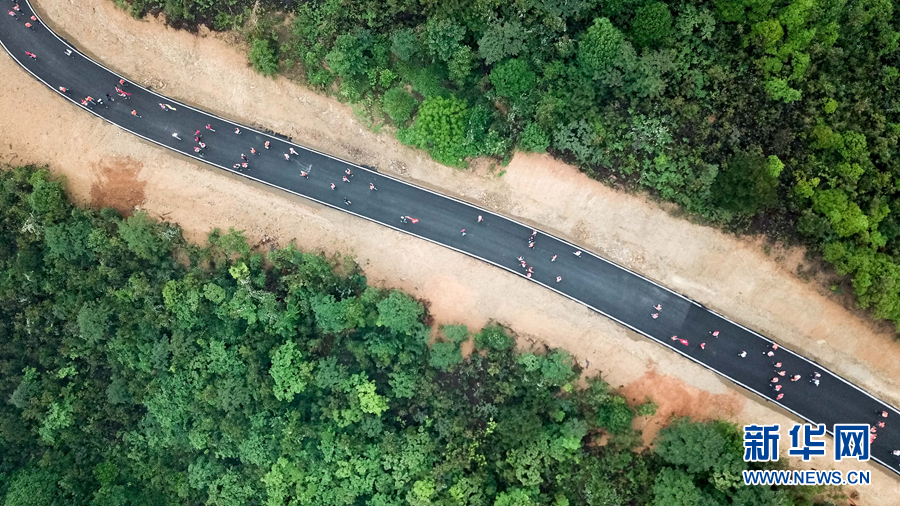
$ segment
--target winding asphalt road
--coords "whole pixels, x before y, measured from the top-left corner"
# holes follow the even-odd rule
[[[779,346],[773,357],[765,356],[773,347],[773,341],[718,314],[700,304],[587,251],[576,257],[577,246],[538,230],[534,248],[527,246],[532,228],[495,213],[373,171],[190,107],[132,83],[123,90],[132,94],[129,101],[116,96],[115,87],[122,77],[84,56],[76,48],[47,28],[39,18],[32,22],[32,7],[24,0],[15,18],[4,13],[0,26],[0,44],[26,71],[75,105],[143,139],[233,173],[467,254],[520,276],[527,276],[516,257],[523,256],[534,272],[530,280],[586,306],[738,384],[808,422],[826,424],[830,434],[834,423],[877,423],[876,412],[883,409],[891,413],[872,446],[873,458],[898,475],[900,460],[890,452],[900,448],[900,411],[801,355]],[[787,376],[780,378],[784,398],[776,401],[777,392],[769,386],[778,360]],[[88,96],[104,99],[107,92],[116,99],[106,106],[83,106],[80,101]],[[208,148],[200,158],[194,154],[194,131],[199,129]],[[250,168],[242,171],[232,169],[242,153],[248,155]],[[818,388],[808,381],[815,371],[822,374]],[[413,216],[419,223],[401,223],[400,216]],[[671,339],[674,334],[689,341],[687,346]],[[353,174],[348,184],[341,180],[347,169]],[[289,148],[294,148],[298,154],[284,160]],[[828,443],[829,456],[816,458],[829,462],[833,444]],[[3,0],[4,11],[14,5],[10,0]],[[800,381],[790,382],[791,375],[802,375]],[[172,105],[176,110],[162,109],[160,103]],[[782,440],[783,456],[790,442]],[[301,177],[301,170],[309,172],[309,178]],[[251,146],[261,154],[250,155]],[[26,21],[34,25],[33,31],[25,26]],[[205,130],[208,123],[216,132]],[[368,189],[372,182],[378,191]]]

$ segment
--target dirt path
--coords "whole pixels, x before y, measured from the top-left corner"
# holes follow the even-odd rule
[[[171,96],[233,118],[289,135],[299,142],[392,173],[553,230],[700,301],[807,354],[880,395],[900,404],[899,376],[892,366],[900,362],[900,344],[816,289],[822,285],[802,281],[795,273],[804,266],[802,250],[780,251],[765,255],[760,241],[734,238],[674,216],[642,197],[616,192],[545,156],[516,156],[501,178],[490,173],[485,163],[477,170],[462,172],[435,164],[416,151],[403,147],[387,133],[375,134],[362,127],[348,107],[280,79],[264,79],[249,68],[244,51],[227,35],[196,36],[168,29],[156,20],[137,22],[105,0],[40,0],[39,10],[61,32],[104,63]],[[21,70],[4,54],[0,59],[0,73],[6,77],[0,97],[6,104],[25,104],[0,121],[0,162],[46,164],[67,177],[74,200],[86,204],[145,209],[155,216],[181,224],[189,238],[201,240],[212,227],[245,229],[252,241],[296,242],[302,249],[354,255],[373,283],[402,288],[425,300],[438,323],[461,322],[477,328],[493,318],[517,331],[523,345],[539,343],[567,348],[584,363],[639,404],[649,394],[661,407],[655,418],[639,421],[648,440],[670,416],[719,417],[742,423],[794,423],[787,416],[709,372],[682,359],[586,309],[523,280],[453,252],[307,202],[254,187],[143,142],[63,102]],[[876,471],[875,485],[862,489],[859,504],[900,504],[900,490],[895,479]],[[829,464],[824,460],[811,462],[821,468]]]

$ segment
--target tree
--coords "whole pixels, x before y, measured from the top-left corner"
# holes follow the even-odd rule
[[[54,221],[63,217],[66,202],[61,184],[50,179],[49,171],[42,169],[31,174],[28,181],[31,186],[31,191],[28,195],[28,202],[32,210],[39,215],[44,216],[46,222]]]
[[[650,46],[655,46],[668,37],[672,32],[672,16],[667,5],[662,2],[655,2],[643,6],[637,10],[631,24],[631,29],[633,38],[636,44],[641,47]]]
[[[701,492],[687,473],[676,469],[668,468],[663,468],[657,476],[653,484],[653,506],[700,506],[702,498]]]
[[[306,389],[308,378],[312,370],[312,364],[302,361],[302,355],[293,341],[288,341],[276,349],[272,358],[272,365],[269,372],[274,381],[273,390],[276,399],[283,401],[291,402],[296,394],[302,393]]]
[[[274,43],[268,38],[258,38],[252,41],[249,57],[251,63],[256,71],[264,75],[269,76],[276,74],[279,70],[279,66]]]
[[[517,59],[512,59],[494,67],[490,75],[491,82],[497,92],[500,96],[512,99],[517,99],[532,87],[536,76],[528,67],[527,63],[523,60]]]
[[[358,35],[350,34],[343,34],[338,36],[335,40],[332,50],[326,54],[325,59],[329,66],[330,70],[339,76],[345,79],[352,79],[365,73],[368,63],[365,53],[371,46],[371,42],[367,32],[364,32]]]
[[[479,56],[484,59],[486,65],[491,65],[506,58],[519,56],[525,48],[527,33],[521,23],[516,21],[497,22],[490,25],[479,40]]]
[[[393,32],[391,36],[391,52],[395,55],[402,61],[409,61],[419,53],[420,49],[420,45],[416,34],[411,28],[402,28]]]
[[[564,384],[573,379],[576,375],[572,369],[573,366],[572,357],[567,351],[557,349],[548,354],[542,362],[541,369],[541,374],[546,384],[554,386],[559,386]]]
[[[578,46],[577,59],[579,64],[584,71],[595,79],[599,79],[603,72],[615,64],[620,57],[625,42],[623,34],[606,18],[597,18],[582,36]]]
[[[440,329],[445,338],[452,343],[460,344],[469,340],[470,336],[467,326],[463,325],[442,325]]]
[[[396,87],[390,89],[383,95],[382,102],[384,111],[391,119],[395,124],[400,125],[404,124],[410,119],[418,104],[414,96],[403,88]]]
[[[544,131],[542,127],[536,123],[529,123],[523,130],[520,136],[518,147],[522,150],[530,152],[545,153],[550,144],[550,137],[548,133]]]
[[[775,204],[777,200],[777,177],[773,177],[774,166],[770,166],[770,161],[757,153],[744,153],[735,154],[729,161],[727,165],[716,177],[712,190],[716,204],[720,207],[736,213],[751,216]]]
[[[507,349],[513,344],[510,338],[502,327],[498,325],[492,325],[486,327],[480,332],[475,335],[475,344],[478,349],[492,349],[498,351],[502,351]]]
[[[448,61],[457,50],[466,33],[465,27],[449,19],[442,19],[430,18],[426,24],[425,29],[425,42],[431,54],[438,59],[442,61]]]
[[[739,478],[743,462],[735,457],[742,445],[737,431],[717,422],[693,423],[686,419],[682,419],[660,431],[656,444],[656,451],[667,463],[684,467],[690,473],[697,474],[714,472],[727,472]]]
[[[401,134],[401,140],[422,149],[427,149],[435,159],[442,163],[457,166],[465,164],[463,158],[467,155],[465,138],[468,115],[468,110],[465,102],[454,97],[432,97],[427,99],[420,105],[417,117],[412,127]]]
[[[419,319],[424,311],[423,307],[416,301],[407,295],[394,289],[389,295],[377,304],[378,314],[377,324],[388,328],[393,331],[401,334],[412,335],[414,331],[420,324]]]
[[[465,86],[472,70],[474,54],[471,48],[466,45],[462,45],[454,54],[448,64],[449,75],[451,79],[456,85],[461,87]]]
[[[24,468],[12,475],[3,503],[7,506],[52,506],[65,503],[63,495],[57,484],[61,477],[48,470],[36,466]]]
[[[813,209],[828,218],[834,231],[841,237],[849,237],[866,231],[869,227],[869,222],[867,217],[856,203],[851,201],[846,193],[840,189],[817,190],[813,195]]]
[[[429,365],[435,368],[446,372],[455,366],[463,362],[463,357],[459,345],[452,342],[436,342],[431,347],[429,355]]]
[[[118,234],[134,254],[145,260],[153,260],[166,252],[166,242],[156,233],[157,226],[148,216],[145,212],[140,211],[118,224]]]

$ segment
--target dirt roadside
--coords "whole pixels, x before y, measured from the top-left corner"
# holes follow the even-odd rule
[[[385,134],[373,134],[356,121],[349,108],[282,79],[272,80],[256,75],[247,65],[245,53],[229,35],[196,36],[168,29],[157,21],[136,22],[107,0],[41,0],[37,8],[59,31],[107,65],[168,95],[229,117],[284,133],[304,144],[389,172],[548,228],[687,295],[810,356],[879,395],[899,404],[898,374],[890,367],[900,359],[900,347],[889,333],[882,332],[795,275],[804,266],[802,250],[776,251],[767,256],[760,241],[737,239],[678,218],[643,198],[618,192],[590,180],[571,167],[542,156],[516,156],[502,177],[490,174],[486,167],[465,173],[438,165]],[[599,373],[638,403],[649,394],[661,407],[656,417],[641,422],[649,439],[670,415],[725,418],[740,422],[793,423],[786,415],[710,373],[584,309],[520,279],[463,256],[298,199],[252,187],[143,142],[64,103],[2,55],[0,71],[7,78],[0,96],[9,104],[24,104],[0,123],[0,162],[45,164],[66,177],[75,200],[85,204],[143,208],[155,216],[181,224],[189,238],[201,240],[211,227],[241,227],[253,241],[295,242],[306,250],[354,255],[373,283],[402,288],[427,301],[437,323],[461,322],[477,328],[492,318],[514,329],[525,344],[532,342],[564,347],[590,363],[587,373]],[[858,504],[900,504],[900,491],[893,479],[876,470],[875,485],[864,489]]]

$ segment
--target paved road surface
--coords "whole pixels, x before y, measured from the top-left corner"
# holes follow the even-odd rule
[[[144,139],[231,172],[464,253],[521,276],[526,276],[516,257],[522,256],[535,271],[531,280],[587,306],[719,374],[808,421],[826,424],[830,433],[834,423],[877,423],[876,411],[886,409],[890,414],[872,447],[873,457],[898,475],[900,460],[890,452],[900,448],[900,413],[858,387],[800,355],[780,346],[772,358],[765,355],[774,342],[741,326],[687,298],[593,254],[573,255],[579,247],[538,231],[533,249],[527,246],[532,228],[472,205],[396,179],[200,111],[130,83],[124,90],[132,94],[129,101],[116,96],[115,87],[122,77],[87,58],[37,20],[33,31],[23,26],[33,14],[26,0],[21,3],[17,19],[4,13],[0,26],[0,42],[11,56],[33,76],[76,105]],[[769,386],[779,360],[787,375],[781,379],[783,399],[775,401],[776,392]],[[108,92],[116,99],[108,107],[80,105],[84,97],[104,98]],[[194,155],[194,133],[198,128],[208,148],[200,159]],[[249,170],[237,171],[231,169],[243,153],[249,157]],[[808,380],[815,371],[822,374],[820,386],[814,387]],[[288,161],[283,156],[292,146],[299,154]],[[400,216],[413,216],[419,223],[401,223]],[[687,346],[670,339],[674,334],[689,341]],[[341,181],[346,169],[352,172],[349,184]],[[172,105],[176,110],[161,110],[160,103]],[[782,441],[782,455],[789,446],[789,441]],[[794,373],[803,378],[796,382],[789,381]],[[252,146],[261,152],[256,156],[249,154]],[[309,172],[309,178],[301,178],[301,169]],[[61,85],[69,89],[65,94],[57,90]],[[29,58],[25,51],[33,52],[38,59]],[[484,223],[476,223],[479,215],[484,216]],[[824,465],[830,458],[817,457]],[[368,190],[372,182],[378,191]],[[216,132],[205,130],[208,123]],[[737,355],[746,350],[746,359]],[[70,58],[64,50],[74,50]],[[271,149],[263,149],[268,139]],[[719,331],[717,339],[709,333]],[[178,132],[180,141],[171,136]]]

